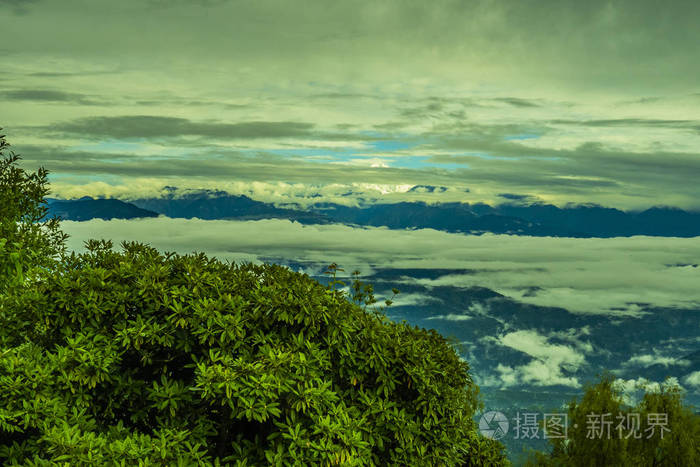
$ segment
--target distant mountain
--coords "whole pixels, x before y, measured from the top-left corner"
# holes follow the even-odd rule
[[[521,199],[494,206],[485,204],[404,202],[353,207],[330,203],[316,203],[305,210],[282,208],[243,196],[232,195],[221,191],[201,190],[182,194],[172,187],[163,197],[132,200],[128,203],[116,200],[94,200],[90,198],[52,202],[52,212],[61,210],[64,218],[74,220],[145,217],[160,214],[173,218],[227,219],[248,220],[271,218],[287,219],[306,224],[340,223],[364,226],[385,226],[392,229],[410,229],[429,228],[449,232],[478,234],[489,232],[499,234],[591,238],[628,236],[639,235],[689,237],[700,236],[700,213],[668,207],[655,207],[639,212],[626,211],[594,205],[574,205],[563,207],[540,203],[525,204]],[[443,187],[426,186],[418,188],[437,191]]]
[[[394,229],[417,228],[429,228],[451,232],[466,232],[477,233],[482,232],[505,233],[542,236],[550,234],[548,230],[538,222],[506,215],[500,215],[493,213],[476,213],[469,204],[459,203],[446,203],[430,205],[420,202],[402,202],[393,204],[378,204],[366,207],[350,207],[332,204],[316,204],[311,209],[322,213],[330,219],[337,222],[368,226],[384,226]],[[562,235],[570,232],[561,231]]]
[[[83,221],[97,218],[106,220],[115,219],[130,219],[148,217],[157,217],[159,213],[137,207],[133,204],[115,199],[95,199],[88,197],[84,197],[76,200],[69,200],[47,199],[48,211],[48,217],[58,216],[64,220]]]
[[[329,219],[321,213],[279,208],[271,204],[253,200],[246,196],[238,196],[219,191],[203,190],[188,194],[178,195],[172,191],[162,198],[147,198],[132,200],[133,205],[160,213],[172,218],[198,218],[207,220],[224,219],[251,220],[269,218],[280,218],[292,220],[308,224],[319,224],[328,223]]]
[[[577,237],[610,237],[640,235],[689,237],[700,236],[700,213],[684,211],[676,208],[653,208],[640,212],[629,212],[593,205],[578,205],[561,208],[553,205],[509,203],[492,206],[485,204],[452,203],[430,204],[419,202],[404,202],[392,204],[380,204],[364,207],[350,207],[325,203],[315,204],[311,209],[324,214],[334,221],[361,225],[384,226],[395,229],[408,228],[431,228],[453,232],[486,232],[536,236]]]
[[[521,205],[517,204],[502,204],[493,209],[496,213],[538,222],[549,227],[557,226],[558,228],[577,233],[573,236],[586,237],[607,237],[641,235],[691,237],[700,235],[700,213],[687,212],[677,208],[663,207],[656,207],[640,212],[627,212],[612,208],[608,208],[595,205],[579,205],[560,208],[552,205],[542,204]]]

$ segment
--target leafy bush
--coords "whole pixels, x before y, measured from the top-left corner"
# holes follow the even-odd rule
[[[200,255],[164,255],[139,243],[125,243],[122,252],[113,251],[109,242],[90,241],[87,254],[68,256],[31,287],[5,294],[0,321],[0,459],[7,464],[59,462],[82,464],[153,462],[165,464],[230,462],[239,465],[281,464],[406,465],[487,465],[504,462],[500,446],[477,435],[472,417],[477,404],[477,390],[468,373],[468,366],[438,333],[388,321],[349,302],[342,293],[325,288],[308,277],[274,265],[230,265]]]

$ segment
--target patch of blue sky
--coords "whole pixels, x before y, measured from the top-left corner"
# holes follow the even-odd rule
[[[396,168],[420,169],[431,168],[452,169],[465,168],[467,164],[449,163],[443,163],[432,160],[431,156],[400,156],[398,157],[392,158],[389,165]]]
[[[492,154],[480,152],[466,152],[462,153],[454,153],[450,155],[457,157],[463,156],[476,157],[483,159],[494,160],[517,160],[519,157],[504,156],[496,154]]]
[[[48,177],[49,182],[54,181],[67,180],[75,184],[94,182],[103,182],[112,185],[117,185],[121,184],[125,181],[121,175],[107,174],[94,174],[62,173],[49,172]]]
[[[383,140],[379,141],[371,141],[367,143],[377,151],[394,151],[416,147],[419,144],[415,143],[410,143],[402,141],[392,140]]]
[[[299,158],[307,158],[311,161],[320,163],[327,162],[355,162],[359,159],[380,159],[384,161],[391,167],[413,169],[437,168],[444,169],[463,169],[469,166],[465,163],[437,162],[433,160],[431,156],[392,154],[391,151],[413,148],[421,144],[417,142],[405,142],[393,140],[383,140],[381,141],[368,142],[371,148],[344,147],[330,148],[267,149],[263,152],[283,156],[289,156]],[[502,159],[504,158],[481,153],[456,154],[456,156],[465,155],[487,158]],[[255,156],[260,152],[247,150],[242,153],[251,156]]]
[[[317,148],[313,149],[309,148],[289,149],[266,149],[261,152],[269,153],[269,154],[293,156],[297,157],[302,156],[326,156],[330,158],[334,158],[338,156],[342,157],[346,155],[352,155],[354,158],[357,154],[366,153],[366,150],[359,149],[355,147],[339,147],[337,148]],[[245,151],[247,153],[256,154],[262,151]]]
[[[516,140],[521,140],[536,139],[540,137],[540,135],[532,133],[522,133],[524,134],[513,135],[507,136],[503,139],[507,141]]]
[[[84,144],[76,146],[72,148],[78,151],[89,152],[109,153],[116,152],[122,152],[131,153],[143,151],[146,147],[142,142],[127,142],[116,140],[108,140],[106,141],[101,141],[97,143]]]

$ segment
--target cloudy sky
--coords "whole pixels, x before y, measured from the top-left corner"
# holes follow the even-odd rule
[[[165,184],[186,188],[217,188],[267,201],[347,200],[343,193],[384,200],[497,201],[499,193],[527,194],[552,203],[595,203],[634,210],[660,204],[699,209],[697,180],[700,169],[700,30],[697,26],[700,2],[676,1],[661,7],[653,1],[535,1],[475,0],[404,1],[160,0],[0,0],[0,57],[0,125],[29,168],[44,164],[51,172],[55,196],[114,196],[124,198],[158,193]],[[415,183],[448,187],[440,194],[406,192]]]

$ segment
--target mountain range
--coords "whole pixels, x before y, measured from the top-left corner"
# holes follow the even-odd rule
[[[283,218],[306,224],[340,223],[363,226],[383,226],[393,229],[415,229],[428,228],[450,232],[478,234],[485,233],[582,238],[631,236],[638,235],[684,237],[700,236],[700,213],[672,207],[655,207],[642,211],[627,211],[595,205],[570,205],[562,207],[541,203],[524,204],[520,199],[493,206],[487,204],[403,202],[355,207],[329,203],[316,203],[306,209],[281,207],[249,198],[218,191],[203,190],[182,195],[172,191],[160,198],[145,198],[129,200],[80,198],[76,200],[48,200],[49,214],[72,220],[153,217],[160,214],[173,218],[227,219],[248,220],[271,218]]]
[[[115,219],[128,219],[148,217],[157,217],[160,213],[138,207],[132,204],[115,199],[94,199],[90,197],[83,197],[83,198],[72,200],[47,199],[48,214],[50,217],[57,216],[64,220],[85,221],[92,219],[102,219],[106,220]]]

